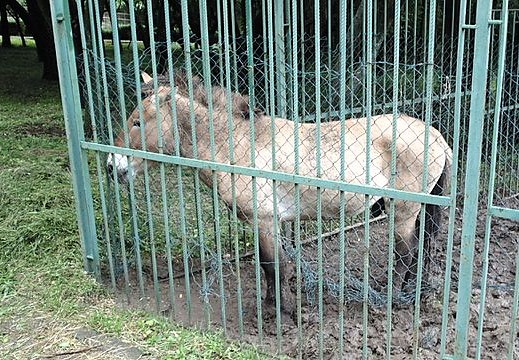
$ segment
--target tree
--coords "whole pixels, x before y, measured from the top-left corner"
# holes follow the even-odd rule
[[[32,32],[36,43],[39,59],[39,60],[43,62],[43,73],[42,78],[49,80],[57,80],[58,78],[57,63],[52,28],[50,8],[50,4],[49,0],[27,0],[27,5]]]
[[[57,80],[58,76],[57,65],[50,13],[50,4],[49,0],[26,0],[27,9],[16,0],[0,0],[5,2],[17,16],[19,16],[25,24],[29,32],[33,35],[36,45],[38,58],[43,64],[43,73],[42,78],[49,80]]]
[[[0,0],[0,32],[2,36],[2,47],[11,47],[12,45],[10,35],[8,17],[7,6],[7,2],[4,0]]]

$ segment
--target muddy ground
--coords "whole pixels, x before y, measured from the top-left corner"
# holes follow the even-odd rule
[[[150,265],[144,265],[145,295],[141,296],[134,271],[130,271],[130,290],[127,296],[122,290],[118,297],[122,304],[159,312],[182,324],[204,328],[208,325],[213,329],[223,329],[224,322],[227,336],[257,345],[264,351],[275,353],[280,339],[280,353],[293,357],[315,358],[319,355],[320,325],[317,302],[318,288],[312,287],[316,280],[317,264],[316,260],[317,243],[311,242],[303,246],[304,278],[301,312],[301,340],[298,342],[297,316],[283,316],[280,334],[276,329],[276,319],[272,311],[262,306],[263,320],[261,335],[258,323],[258,305],[256,293],[256,267],[252,256],[241,259],[239,269],[241,280],[241,314],[239,309],[236,262],[226,261],[221,274],[214,267],[202,273],[198,264],[190,263],[191,308],[187,306],[186,279],[183,275],[183,262],[173,261],[174,276],[172,292],[168,281],[167,262],[164,257],[159,257],[157,278],[160,289],[160,299],[158,306],[153,288],[153,278]],[[492,222],[488,263],[487,292],[482,342],[482,359],[501,359],[506,356],[509,344],[517,248],[519,237],[519,223],[495,218]],[[427,290],[422,296],[419,309],[418,336],[414,335],[413,304],[394,305],[392,312],[391,353],[394,359],[407,359],[413,352],[413,344],[417,342],[418,356],[423,359],[438,359],[440,350],[443,296],[448,230],[448,216],[444,214],[445,221],[437,240],[431,247],[431,263],[426,274]],[[344,308],[344,354],[339,354],[339,302],[338,298],[339,244],[336,236],[323,240],[323,270],[326,284],[324,288],[322,329],[323,355],[324,359],[361,358],[363,345],[363,306],[354,299],[360,293],[350,286]],[[374,295],[370,299],[372,305],[368,307],[367,350],[370,358],[382,358],[387,350],[387,308],[378,306],[376,302],[384,299],[387,220],[383,220],[370,224],[370,284]],[[481,210],[478,217],[476,249],[469,335],[469,356],[474,357],[478,322],[482,260],[484,245],[485,211]],[[456,313],[456,298],[462,210],[458,208],[455,220],[453,261],[447,320],[447,353],[453,353]],[[362,279],[362,261],[364,233],[361,227],[347,232],[346,265],[350,279]],[[218,277],[223,277],[223,291],[225,299],[225,317],[222,316],[221,289]],[[519,199],[511,198],[509,207],[519,208]],[[296,279],[293,271],[290,280],[292,291],[296,290]],[[266,284],[262,278],[262,295],[265,296]],[[203,288],[202,275],[208,279],[207,286]],[[519,356],[519,352],[514,349],[514,358]],[[226,260],[231,254],[224,254]]]

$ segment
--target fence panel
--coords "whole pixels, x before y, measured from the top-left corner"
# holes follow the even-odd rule
[[[220,328],[226,336],[254,343],[262,350],[302,358],[444,358],[485,357],[486,353],[514,356],[517,310],[516,252],[518,173],[515,114],[517,95],[516,11],[494,10],[490,1],[431,2],[365,1],[188,1],[109,2],[106,10],[93,0],[79,3],[72,30],[67,2],[53,0],[52,8],[71,158],[87,270],[97,275],[132,305],[156,311],[176,322],[209,329]],[[83,52],[74,55],[71,35],[80,37]],[[508,324],[498,320],[511,311]]]

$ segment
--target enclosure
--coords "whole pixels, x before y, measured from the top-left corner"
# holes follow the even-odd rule
[[[86,269],[112,289],[120,302],[158,313],[184,325],[222,331],[227,337],[256,345],[261,351],[301,358],[517,358],[519,194],[519,124],[516,119],[519,101],[519,13],[508,1],[329,0],[325,1],[207,0],[100,2],[87,0],[71,3],[55,0],[51,3],[71,164]]]

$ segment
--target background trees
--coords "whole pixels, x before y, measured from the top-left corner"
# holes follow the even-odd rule
[[[11,46],[10,35],[20,32],[34,37],[38,51],[39,60],[44,64],[43,77],[47,79],[57,79],[57,73],[51,24],[49,0],[0,0],[0,31],[3,47]],[[180,1],[151,0],[152,8],[153,31],[156,42],[166,42],[165,9],[169,13],[171,28],[171,36],[174,41],[180,41],[183,37],[182,10]],[[427,20],[431,15],[423,1],[402,1],[400,29],[401,34],[421,38],[427,33]],[[385,40],[389,42],[394,29],[394,0],[374,0],[373,4],[375,45],[373,54],[377,55],[378,46]],[[459,10],[460,0],[439,1],[436,11],[437,34],[456,40],[458,29]],[[321,1],[318,12],[320,17],[320,34],[329,39],[330,46],[337,46],[339,39],[339,8],[340,0]],[[362,34],[365,26],[365,0],[348,0],[348,33]],[[137,36],[148,48],[150,43],[149,35],[148,0],[134,0]],[[223,0],[207,0],[209,43],[215,43],[223,32],[216,15],[222,12]],[[227,0],[227,12],[234,17],[234,30],[237,37],[244,36],[246,29],[246,0]],[[316,4],[312,1],[303,1],[299,7],[299,30],[310,36],[316,32],[314,8]],[[265,9],[266,0],[251,0],[253,37],[263,36],[263,25],[266,20]],[[200,0],[188,0],[189,32],[193,43],[201,39],[201,30],[199,12]],[[88,14],[87,0],[70,1],[72,21],[74,28],[76,47],[80,49],[76,4],[82,7],[83,13]],[[98,8],[101,14],[109,13],[109,0],[97,0]],[[130,0],[116,0],[117,11],[128,12]],[[292,16],[290,7],[284,7],[284,25]],[[509,7],[519,6],[519,0],[511,0]],[[121,32],[121,36],[129,38],[129,29]],[[159,51],[159,65],[165,63],[160,54],[165,52]],[[501,6],[501,0],[495,0],[494,8]],[[354,56],[361,56],[362,48],[360,48]]]

